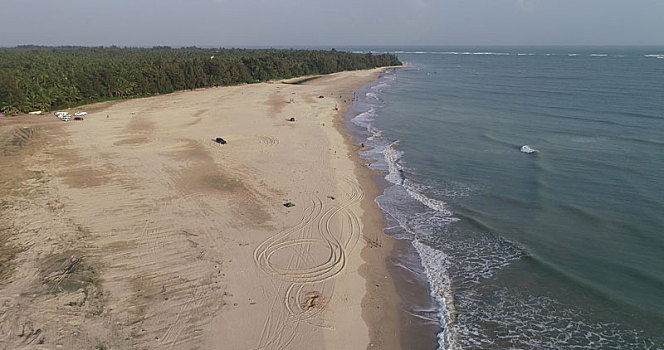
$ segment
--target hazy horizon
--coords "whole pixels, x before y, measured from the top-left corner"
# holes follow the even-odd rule
[[[147,49],[151,48],[168,47],[174,49],[187,48],[210,49],[290,49],[298,50],[301,49],[305,50],[309,49],[314,50],[328,50],[335,49],[339,50],[348,49],[399,49],[448,48],[663,48],[664,44],[654,45],[600,45],[527,45],[401,45],[397,44],[385,45],[326,45],[322,44],[316,45],[271,45],[267,46],[241,45],[221,46],[199,45],[145,45],[141,46],[121,45],[62,45],[34,44],[29,43],[10,46],[0,46],[0,48],[35,47],[57,48],[61,47],[65,48],[69,47],[92,48],[109,48],[113,47],[122,48],[132,48]]]
[[[358,3],[349,0],[327,1],[282,0],[278,2],[265,0],[160,0],[118,0],[112,3],[76,0],[58,3],[44,0],[2,0],[3,19],[0,23],[0,47],[11,47],[19,45],[152,47],[157,46],[187,47],[318,47],[401,46],[467,46],[664,46],[664,22],[660,19],[664,11],[664,1],[646,0],[627,2],[620,0],[588,0],[581,2],[566,0],[501,0],[487,1],[441,0],[370,0]]]

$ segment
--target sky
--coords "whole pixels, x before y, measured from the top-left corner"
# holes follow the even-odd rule
[[[471,46],[504,45],[664,45],[664,0],[277,0],[0,0],[0,47],[21,45],[142,46],[256,47],[345,46],[417,46],[432,45]]]

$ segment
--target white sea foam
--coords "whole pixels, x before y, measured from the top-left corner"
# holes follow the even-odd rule
[[[496,52],[474,52],[471,54],[476,55],[496,55],[505,56],[510,55],[510,53]]]
[[[375,85],[371,87],[371,90],[375,90],[380,91],[382,89],[386,88],[390,86],[387,82],[382,82],[380,83]]]
[[[369,141],[373,141],[381,137],[382,135],[382,130],[380,130],[372,126],[370,126],[367,128],[370,133],[371,133],[371,136],[366,139]]]
[[[507,55],[511,55],[510,53],[502,52],[466,52],[446,51],[394,51],[394,53],[401,54],[427,54],[450,55],[502,55],[500,56]]]
[[[664,59],[664,54],[650,54],[646,55],[643,56],[647,57],[660,59]]]
[[[448,53],[451,54],[458,55],[456,54],[463,55],[491,55],[506,56],[511,55],[510,53],[500,52],[452,52]]]
[[[453,325],[454,333],[465,348],[553,349],[573,348],[578,349],[660,349],[653,340],[649,339],[640,331],[625,329],[614,323],[593,322],[584,317],[583,311],[558,302],[550,297],[532,295],[513,289],[502,288],[488,292],[490,302],[476,294],[472,293],[457,295],[455,301],[457,308],[464,311],[464,320]],[[496,338],[495,329],[503,330],[500,338]],[[486,332],[485,324],[490,324],[494,331]]]
[[[395,51],[395,53],[410,54],[434,54],[439,52],[421,51]]]
[[[436,211],[443,213],[445,215],[450,217],[450,222],[459,220],[452,217],[453,213],[447,208],[447,204],[442,201],[430,198],[418,191],[416,185],[411,181],[405,178],[402,183],[402,184],[411,197],[412,197],[429,208]]]
[[[380,100],[377,94],[373,92],[367,92],[365,96],[375,101],[380,101]]]
[[[439,313],[439,319],[443,321],[443,328],[438,335],[438,342],[440,349],[456,349],[458,346],[456,339],[449,326],[455,322],[457,314],[454,304],[454,295],[452,292],[449,274],[447,271],[450,264],[448,256],[441,251],[432,248],[416,239],[412,243],[419,255],[426,274],[430,284],[430,290],[431,294],[436,300],[444,312]]]
[[[591,54],[588,56],[595,57],[606,57],[609,55],[607,54]]]
[[[371,126],[371,122],[375,120],[376,112],[376,111],[373,107],[368,110],[368,111],[361,113],[354,117],[351,121],[355,124],[362,127],[369,129]]]
[[[384,151],[384,156],[386,160],[388,167],[388,173],[384,178],[389,182],[395,184],[403,184],[402,166],[398,164],[399,159],[402,157],[403,153],[395,148],[399,142],[398,140],[393,142],[386,147]]]

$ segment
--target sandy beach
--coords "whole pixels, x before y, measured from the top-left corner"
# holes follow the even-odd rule
[[[357,147],[343,131],[342,115],[357,88],[375,79],[381,70],[336,73],[297,84],[279,82],[215,88],[81,107],[91,113],[82,121],[61,122],[51,115],[0,119],[0,318],[0,349],[328,349],[399,348],[399,300],[384,262],[393,244],[381,231],[382,216],[374,202],[376,187],[368,170],[359,166]],[[213,141],[217,136],[228,141],[223,146]]]

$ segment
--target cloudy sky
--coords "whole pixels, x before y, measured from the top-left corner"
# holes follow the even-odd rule
[[[405,45],[664,45],[664,0],[324,0],[46,0],[0,0],[0,47],[28,44],[54,45],[185,46],[290,46]]]

